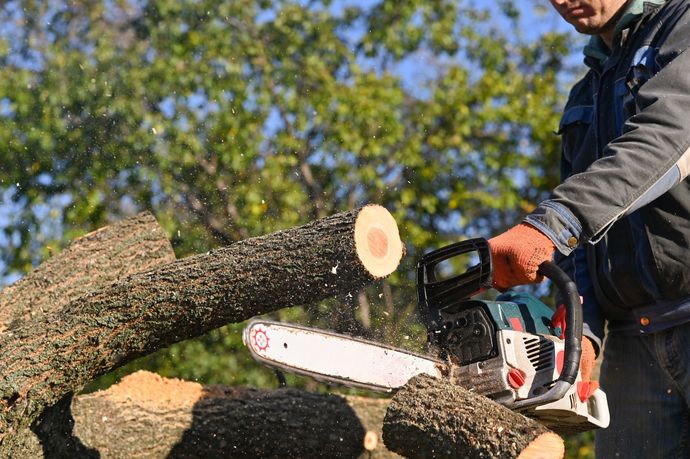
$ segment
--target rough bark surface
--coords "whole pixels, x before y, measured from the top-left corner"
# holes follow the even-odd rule
[[[46,261],[19,281],[0,292],[0,329],[19,327],[23,323],[58,311],[70,302],[92,290],[105,287],[133,273],[146,270],[169,263],[175,259],[174,251],[163,230],[150,213],[144,212],[137,215],[87,234],[75,240],[62,252]],[[3,449],[4,455],[11,457],[88,457],[93,455],[72,433],[73,421],[70,410],[72,395],[70,391],[52,406],[47,407],[31,425],[17,430]]]
[[[358,257],[354,239],[354,228],[358,215],[366,207],[325,218],[303,226],[239,242],[224,248],[173,262],[146,272],[133,274],[108,286],[94,290],[70,302],[56,314],[38,317],[0,335],[0,456],[14,434],[29,426],[43,410],[97,377],[131,360],[178,341],[197,336],[227,323],[240,322],[253,316],[289,306],[311,303],[331,296],[353,292],[377,278],[364,267]]]
[[[545,435],[555,437],[557,447],[538,458],[557,458],[563,455],[562,440],[540,424],[508,409],[484,397],[474,394],[459,386],[426,376],[419,376],[410,380],[394,397],[387,411],[383,427],[383,438],[388,448],[406,457],[413,458],[485,458],[490,457],[517,458],[536,440]]]
[[[21,322],[59,310],[78,297],[96,289],[106,287],[115,281],[137,272],[141,272],[175,260],[175,255],[168,239],[152,214],[145,212],[85,235],[75,240],[56,256],[50,258],[17,282],[3,290],[0,295],[0,331],[19,326]]]
[[[380,428],[387,404],[386,400],[318,394],[292,389],[281,389],[273,391],[221,386],[203,386],[192,382],[163,378],[153,373],[139,372],[126,377],[118,384],[106,390],[76,397],[71,408],[75,419],[75,435],[86,445],[97,451],[102,459],[113,458],[259,457],[272,458],[305,457],[340,458],[356,458],[362,454],[367,433]],[[377,447],[364,457],[392,458],[399,456],[387,451],[379,441]]]

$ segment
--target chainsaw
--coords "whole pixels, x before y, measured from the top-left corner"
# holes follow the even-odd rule
[[[506,407],[533,418],[559,433],[575,433],[609,426],[609,415],[605,393],[598,388],[586,399],[581,398],[577,389],[582,383],[579,368],[583,322],[581,303],[575,284],[554,262],[543,262],[538,272],[551,280],[564,298],[566,321],[565,331],[552,323],[553,310],[527,292],[507,291],[492,301],[475,298],[481,293],[491,288],[493,273],[491,254],[486,239],[476,238],[443,247],[423,256],[417,266],[417,285],[419,314],[427,329],[430,355],[424,355],[384,344],[326,330],[272,321],[254,320],[244,329],[243,340],[256,360],[274,368],[310,377],[323,382],[388,392],[401,388],[414,375],[424,374],[443,379],[490,398]],[[477,263],[460,274],[453,273],[452,266],[469,258]]]

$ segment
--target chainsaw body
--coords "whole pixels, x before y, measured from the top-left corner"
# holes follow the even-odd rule
[[[417,283],[420,313],[427,328],[429,342],[439,357],[450,362],[449,376],[452,382],[493,399],[509,408],[522,412],[563,433],[579,432],[609,425],[609,415],[605,393],[598,388],[587,400],[581,399],[577,389],[582,382],[579,371],[582,331],[582,313],[580,299],[575,284],[553,263],[547,262],[540,266],[540,273],[551,279],[560,291],[565,301],[568,326],[565,331],[552,323],[553,310],[533,295],[509,290],[490,301],[476,298],[492,286],[493,270],[491,256],[487,240],[479,238],[453,244],[427,254],[419,261]],[[465,262],[470,253],[476,263],[469,269],[456,274],[451,263],[455,260]]]
[[[272,366],[328,382],[388,391],[395,390],[416,374],[425,373],[438,378],[443,378],[538,420],[558,432],[578,432],[608,426],[609,416],[605,394],[599,388],[586,400],[580,400],[577,389],[580,383],[579,364],[581,349],[582,315],[579,297],[573,283],[552,263],[541,265],[540,271],[552,279],[566,299],[566,327],[564,339],[562,330],[551,323],[553,311],[533,295],[509,291],[492,300],[478,299],[479,294],[491,287],[493,273],[488,245],[484,239],[473,239],[442,248],[426,255],[419,261],[417,282],[420,315],[426,326],[432,355],[422,355],[378,343],[318,329],[266,321],[252,321],[245,331],[244,340],[256,359]],[[466,265],[468,258],[476,264],[468,270],[455,274],[453,264]]]

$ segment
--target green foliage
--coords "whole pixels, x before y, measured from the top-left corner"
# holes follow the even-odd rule
[[[594,431],[564,437],[566,452],[565,459],[592,459],[595,457],[594,452]]]
[[[351,7],[342,11],[317,3],[234,1],[175,2],[159,0],[140,3],[121,0],[107,10],[102,2],[28,2],[8,2],[0,12],[3,23],[20,14],[15,31],[3,38],[0,99],[11,107],[0,119],[0,139],[9,147],[2,151],[2,184],[16,187],[26,210],[58,193],[67,193],[72,203],[63,211],[67,230],[64,240],[137,210],[152,209],[172,236],[179,256],[286,227],[375,200],[395,212],[412,254],[472,231],[486,234],[514,220],[556,182],[556,138],[553,134],[561,98],[558,88],[562,57],[568,52],[563,34],[549,33],[530,42],[503,33],[501,20],[514,20],[518,12],[505,1],[500,6],[511,14],[500,19],[458,0],[378,2],[369,7]],[[29,213],[14,228],[23,231],[20,245],[8,259],[11,269],[25,271],[31,230],[36,231],[36,219]],[[411,88],[400,65],[426,66],[421,81]]]
[[[509,32],[520,19],[520,11],[512,1],[501,1],[498,10],[482,10],[463,0],[385,0],[347,4],[325,1],[252,0],[216,1],[131,0],[14,2],[0,6],[0,23],[8,25],[0,35],[0,184],[14,217],[0,224],[5,275],[21,274],[45,257],[47,244],[56,250],[76,236],[140,210],[151,209],[169,234],[179,257],[295,225],[369,202],[385,205],[397,220],[409,254],[397,275],[367,290],[362,302],[342,298],[307,308],[295,308],[277,313],[277,317],[355,331],[400,345],[419,346],[424,334],[415,316],[414,263],[419,253],[472,235],[491,235],[516,221],[558,183],[557,138],[554,134],[562,101],[563,58],[569,53],[566,36],[552,31],[529,40]],[[229,326],[196,340],[179,344],[129,365],[124,371],[145,366],[166,374],[207,382],[271,386],[273,374],[252,364],[243,350],[238,326]],[[48,221],[57,222],[59,230],[47,231]],[[122,371],[99,382],[105,385]]]

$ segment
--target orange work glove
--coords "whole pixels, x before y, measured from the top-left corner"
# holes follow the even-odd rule
[[[599,386],[599,382],[591,380],[596,358],[595,350],[592,343],[589,338],[582,336],[582,351],[580,363],[580,368],[581,380],[577,385],[577,389],[578,395],[581,401],[586,401]]]
[[[552,260],[555,252],[555,246],[551,240],[541,232],[529,224],[522,223],[489,240],[489,245],[493,262],[494,273],[493,286],[499,290],[504,290],[517,285],[542,282],[543,276],[537,275],[537,269],[542,262]]]
[[[582,402],[586,401],[599,386],[598,382],[591,379],[592,374],[596,358],[596,354],[591,340],[583,335],[581,344],[582,350],[580,361],[580,371],[581,381],[577,383],[577,393]],[[560,339],[564,339],[566,327],[565,314],[565,306],[561,304],[552,316],[551,321],[553,327],[559,327],[561,331]],[[582,304],[582,298],[580,300]]]

